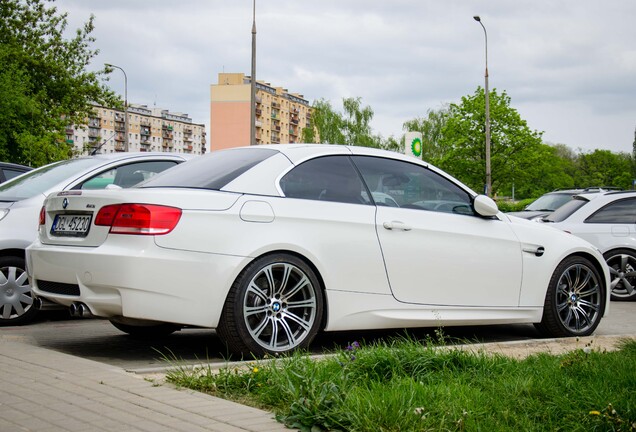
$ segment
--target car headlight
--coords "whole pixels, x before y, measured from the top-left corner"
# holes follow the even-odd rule
[[[0,209],[0,221],[9,213],[9,209]]]

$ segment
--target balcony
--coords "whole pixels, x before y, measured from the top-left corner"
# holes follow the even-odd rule
[[[116,144],[115,147],[115,151],[121,152],[125,151],[125,148],[123,144]]]
[[[140,130],[140,134],[142,137],[145,136],[149,136],[150,134],[150,129],[148,128],[142,127]]]
[[[261,116],[262,114],[262,110],[257,108],[256,110],[255,108],[255,112],[256,116]]]
[[[297,136],[297,133],[295,129],[294,128],[290,128],[289,130],[289,134],[292,136]]]
[[[290,122],[296,125],[300,122],[299,121],[298,118],[292,118],[291,117]]]
[[[151,125],[151,124],[150,120],[142,118],[140,121],[140,123],[142,126],[146,126],[150,127]]]
[[[143,140],[139,143],[143,146],[150,146],[151,144],[152,143],[148,140]]]
[[[89,128],[99,128],[101,127],[101,123],[99,119],[89,119],[89,120],[88,124]]]
[[[115,113],[115,121],[118,122],[124,122],[125,120],[125,115],[120,113]]]
[[[118,133],[115,138],[115,141],[119,142],[123,142],[124,141],[124,137],[123,134],[120,134]]]
[[[89,138],[95,138],[99,137],[99,130],[89,129],[88,134]]]
[[[164,130],[173,131],[173,126],[164,124],[162,126],[163,131]]]
[[[257,120],[255,123],[255,125],[257,128],[261,128],[262,126],[262,122]],[[205,141],[204,137],[203,139],[202,137],[202,143],[206,142]]]
[[[173,138],[173,133],[168,131],[163,131],[162,136],[165,140],[166,139],[172,140]]]
[[[74,129],[70,128],[68,128],[65,130],[65,134],[68,135],[73,135],[74,133]]]
[[[125,127],[124,125],[120,125],[116,123],[114,128],[116,132],[125,132]]]
[[[271,103],[272,108],[280,108],[280,104],[276,102],[272,101],[272,105]]]

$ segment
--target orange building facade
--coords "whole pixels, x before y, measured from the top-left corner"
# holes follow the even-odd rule
[[[251,78],[241,73],[218,73],[218,84],[211,85],[210,130],[209,149],[213,151],[222,149],[250,145],[250,92]],[[311,116],[312,110],[308,102],[301,94],[291,93],[281,87],[273,87],[268,83],[256,81],[256,144],[291,143],[300,142],[303,128],[311,127]]]

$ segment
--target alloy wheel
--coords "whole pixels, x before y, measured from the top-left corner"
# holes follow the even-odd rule
[[[588,266],[577,263],[566,268],[562,273],[557,283],[556,302],[557,313],[562,325],[575,334],[581,334],[585,333],[596,324],[600,317],[602,307],[602,289],[596,275]]]
[[[274,352],[283,352],[291,350],[299,346],[311,331],[317,318],[317,307],[316,288],[302,269],[293,264],[277,262],[265,266],[259,270],[249,283],[243,299],[243,315],[245,324],[252,339],[266,350]]]
[[[13,266],[0,267],[0,318],[6,322],[13,320],[25,315],[29,310],[35,306],[33,297],[31,293],[31,286],[27,274],[23,269]]]
[[[611,282],[610,286],[612,298],[620,300],[636,298],[636,258],[631,254],[618,252],[609,256],[606,261],[609,267]]]

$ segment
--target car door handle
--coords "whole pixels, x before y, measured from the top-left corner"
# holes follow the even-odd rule
[[[388,230],[395,230],[410,231],[412,228],[406,224],[400,221],[393,221],[389,222],[385,222],[383,223],[383,227]]]

